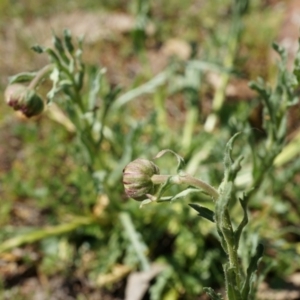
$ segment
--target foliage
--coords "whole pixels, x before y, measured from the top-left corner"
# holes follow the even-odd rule
[[[147,37],[147,23],[161,21],[153,12],[159,9],[149,1],[132,1],[131,8],[137,19],[129,40],[146,71],[136,76],[130,87],[121,88],[112,81],[107,68],[87,65],[84,61],[84,39],[71,37],[71,31],[65,30],[61,36],[53,32],[53,47],[33,46],[34,50],[49,59],[49,63],[36,72],[27,72],[11,77],[11,84],[21,84],[43,95],[48,108],[38,119],[23,123],[17,120],[7,126],[11,136],[24,148],[23,154],[10,165],[6,174],[1,174],[1,194],[7,199],[0,212],[2,226],[0,252],[4,255],[18,249],[26,251],[21,261],[49,277],[61,272],[67,278],[85,274],[93,288],[107,289],[124,297],[124,283],[120,292],[117,287],[129,274],[139,270],[145,274],[157,263],[163,264],[163,269],[152,282],[149,291],[150,299],[193,299],[205,291],[214,299],[221,299],[225,286],[230,299],[246,299],[248,293],[253,299],[258,284],[271,268],[274,277],[292,274],[297,268],[297,264],[290,265],[291,258],[297,259],[297,221],[299,213],[297,202],[299,191],[296,184],[300,159],[288,147],[297,142],[297,138],[286,146],[288,109],[295,104],[299,82],[299,57],[295,61],[293,74],[286,69],[287,55],[283,47],[273,44],[280,57],[276,84],[268,84],[263,78],[249,84],[257,93],[250,102],[241,101],[233,105],[226,101],[226,88],[231,78],[239,75],[239,47],[246,29],[244,21],[255,12],[255,5],[246,1],[227,1],[218,5],[206,4],[201,12],[215,12],[203,16],[202,24],[210,34],[203,46],[201,57],[196,47],[189,58],[182,60],[174,58],[159,74],[149,74],[146,52],[153,39],[165,39],[174,29],[168,24],[159,27],[155,37]],[[161,187],[158,196],[162,195],[168,187],[168,197],[159,199],[173,202],[145,205],[141,211],[138,203],[126,198],[122,185],[122,169],[136,157],[151,158],[162,149],[168,148],[185,158],[185,165],[180,159],[177,168],[172,156],[164,152],[157,156],[157,164],[165,174],[190,174],[218,187],[222,196],[215,206],[207,193],[199,193],[197,186],[183,188],[169,181]],[[250,111],[258,101],[263,107],[263,122],[260,129],[253,128],[249,122]],[[207,79],[209,73],[216,73],[222,82],[213,93]],[[207,115],[202,109],[208,93],[212,93],[212,111]],[[266,248],[259,272],[255,273],[262,254],[261,242]],[[227,254],[231,255],[228,244],[236,250],[228,265]],[[29,252],[39,253],[40,261],[25,255]],[[230,282],[239,285],[241,294],[237,296]],[[241,268],[243,283],[236,277],[236,268]],[[160,17],[175,13],[166,9]],[[176,2],[173,7],[183,6],[182,2]],[[231,228],[229,234],[226,230],[229,220]],[[187,36],[195,38],[195,32],[190,32]],[[28,209],[29,216],[19,213]],[[233,136],[237,132],[241,132],[239,137]]]

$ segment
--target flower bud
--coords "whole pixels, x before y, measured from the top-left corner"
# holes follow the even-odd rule
[[[125,192],[127,196],[139,201],[145,199],[147,193],[151,194],[155,192],[155,187],[151,179],[153,175],[159,174],[159,168],[152,162],[148,160],[144,159],[136,159],[128,164],[123,171],[123,181]]]
[[[38,115],[43,111],[44,107],[44,102],[38,94],[32,89],[27,88],[27,87],[20,84],[11,84],[6,88],[5,93],[5,97],[6,103],[10,106],[15,110],[21,111],[26,117],[30,117]]]

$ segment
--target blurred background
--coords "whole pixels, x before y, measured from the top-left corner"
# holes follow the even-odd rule
[[[108,85],[122,87],[118,109],[107,119],[108,135],[99,152],[107,162],[107,167],[96,166],[108,193],[97,195],[76,141],[74,129],[61,110],[49,108],[42,116],[27,120],[9,108],[1,95],[0,109],[0,242],[22,236],[22,242],[0,245],[0,299],[98,299],[113,300],[166,299],[208,299],[202,292],[203,286],[211,286],[222,292],[222,263],[225,258],[218,243],[214,225],[201,219],[186,203],[202,201],[208,206],[212,205],[207,196],[193,195],[170,204],[151,205],[139,210],[139,203],[125,197],[122,185],[122,169],[129,161],[139,157],[151,158],[162,149],[171,148],[185,158],[188,171],[217,186],[221,182],[223,173],[223,150],[227,140],[237,131],[256,127],[255,144],[264,143],[265,135],[262,117],[262,106],[255,92],[248,87],[248,81],[261,77],[272,84],[276,81],[278,55],[271,48],[274,41],[286,48],[288,54],[287,65],[291,69],[297,51],[300,22],[300,2],[296,0],[251,0],[247,7],[241,8],[239,17],[234,13],[239,1],[225,0],[156,1],[140,0],[83,1],[33,0],[2,0],[0,4],[0,87],[3,95],[9,77],[19,72],[36,70],[47,64],[47,57],[33,52],[30,47],[37,44],[51,47],[53,31],[60,37],[65,27],[71,30],[73,37],[85,35],[83,58],[90,73],[96,68],[105,68]],[[262,241],[266,248],[261,268],[262,281],[259,288],[258,299],[300,299],[299,176],[300,163],[298,151],[294,151],[287,159],[275,164],[250,202],[250,224],[243,238],[241,253],[246,262],[258,242]],[[146,272],[130,241],[124,220],[120,214],[123,210],[130,215],[143,253],[151,270]],[[289,109],[286,142],[294,141],[299,131],[299,104]],[[246,159],[242,175],[237,183],[239,193],[247,184],[252,163]],[[157,162],[163,173],[174,173],[174,161],[171,156]],[[142,282],[132,276],[137,272],[145,275],[146,288],[139,296],[133,296]],[[241,140],[235,148],[236,153],[244,152],[249,156],[249,147]],[[103,223],[97,221],[103,210],[107,220]],[[233,206],[233,213],[240,219],[240,210]]]

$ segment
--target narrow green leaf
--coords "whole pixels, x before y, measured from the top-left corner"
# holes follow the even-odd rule
[[[217,218],[222,217],[223,214],[227,207],[231,196],[232,188],[233,185],[232,182],[226,182],[228,183],[223,183],[220,192],[220,196],[217,202],[216,203],[216,216]]]
[[[155,90],[167,82],[170,77],[173,73],[173,69],[168,69],[164,71],[163,71],[147,82],[136,88],[130,90],[119,97],[115,102],[113,107],[114,109],[118,109],[129,102],[144,94],[149,94],[154,93]]]
[[[74,231],[78,228],[82,228],[83,226],[87,226],[95,223],[96,221],[94,218],[90,217],[75,216],[67,223],[62,223],[56,226],[51,226],[40,229],[35,229],[25,234],[13,237],[7,240],[0,244],[0,253],[4,252],[9,251],[14,248],[19,247],[25,244],[34,243],[39,241],[43,239],[64,234],[68,234],[70,232]]]
[[[183,168],[185,164],[184,160],[180,155],[169,149],[163,149],[165,150],[161,150],[154,158],[155,159],[159,158],[166,154],[168,152],[173,154],[176,158],[178,163],[177,168],[177,172],[178,172],[183,169]]]
[[[273,42],[272,46],[275,51],[279,54],[284,64],[286,63],[287,57],[287,52],[285,48],[274,42]]]
[[[46,51],[47,53],[53,62],[57,64],[57,65],[61,65],[60,60],[58,56],[55,52],[55,51],[50,48],[45,49],[45,53]]]
[[[64,41],[67,49],[71,55],[72,55],[74,51],[74,47],[72,43],[72,38],[70,30],[66,29],[64,31]]]
[[[171,186],[172,186],[172,176],[170,176],[166,181],[165,183],[161,185],[157,193],[157,195],[156,200],[158,201],[162,196],[167,189]]]
[[[241,132],[237,132],[234,136],[233,135],[226,145],[225,149],[224,162],[225,171],[224,174],[224,180],[226,181],[228,178],[231,172],[231,168],[233,163],[233,160],[231,156],[233,147],[233,144],[236,138],[240,133]]]
[[[244,197],[239,199],[241,205],[244,213],[243,218],[241,222],[235,231],[235,237],[236,249],[238,249],[239,242],[241,234],[245,226],[247,225],[248,221],[248,214],[247,209],[248,199],[246,195],[245,194],[242,196]]]
[[[38,45],[35,45],[31,47],[32,50],[40,54],[44,52],[45,52],[45,48]]]
[[[214,223],[215,222],[214,217],[214,212],[207,208],[199,205],[199,204],[194,203],[190,203],[189,206],[196,210],[199,214],[199,216],[200,216]]]
[[[53,33],[52,40],[53,38],[53,43],[56,49],[59,53],[63,53],[64,51],[64,49],[61,39],[59,38],[54,34]]]
[[[88,99],[88,106],[89,110],[93,110],[95,108],[97,101],[98,96],[99,98],[99,93],[101,86],[101,80],[103,75],[105,71],[105,69],[100,69],[102,70],[92,70],[90,88]]]
[[[28,82],[32,80],[36,75],[38,73],[34,72],[23,72],[16,75],[10,77],[9,80],[9,84],[18,83]]]
[[[236,9],[239,15],[241,16],[247,14],[247,13],[249,9],[249,4],[250,0],[235,0],[234,8],[235,6],[236,8]]]
[[[58,93],[61,89],[61,85],[59,88],[60,73],[58,68],[54,68],[51,74],[50,73],[50,78],[52,82],[52,86],[51,90],[47,93],[47,98],[49,103],[53,100],[57,92]]]
[[[53,35],[53,43],[55,48],[60,56],[64,62],[68,64],[69,62],[69,58],[66,56],[64,47],[62,42],[61,39],[54,34]]]
[[[264,250],[264,248],[262,244],[257,245],[256,254],[251,258],[248,269],[247,270],[247,275],[242,289],[242,293],[243,299],[246,299],[248,294],[250,293],[251,287],[251,283],[255,274],[256,270],[257,272],[259,260],[262,258]]]
[[[134,225],[131,217],[128,213],[124,212],[123,212],[119,214],[119,217],[129,241],[131,244],[140,262],[141,268],[144,271],[150,270],[150,264],[145,254],[147,247],[142,238],[142,236],[136,229]]]
[[[232,227],[230,219],[228,215],[228,204],[231,196],[232,186],[232,182],[226,182],[228,183],[223,183],[220,192],[220,196],[217,202],[216,201],[215,219],[217,227],[217,230],[221,240],[221,244],[225,252],[228,253],[228,246],[226,241],[226,237],[230,236],[231,241],[233,237]]]
[[[198,189],[194,188],[188,188],[183,191],[182,191],[175,195],[170,197],[170,201],[172,202],[178,199],[187,197],[187,196],[192,193],[196,193],[203,192]]]
[[[298,39],[298,49],[296,55],[296,57],[294,63],[294,68],[293,73],[296,77],[297,81],[296,86],[300,84],[300,39]]]
[[[78,90],[81,90],[83,86],[84,74],[84,68],[82,67],[80,71],[75,74],[75,80]]]

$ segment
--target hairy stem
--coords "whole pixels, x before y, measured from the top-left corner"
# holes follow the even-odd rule
[[[214,198],[216,200],[218,199],[219,195],[218,191],[210,185],[207,183],[199,179],[195,178],[190,175],[186,174],[182,175],[178,175],[174,176],[170,175],[154,175],[150,178],[154,184],[161,184],[165,182],[171,177],[171,182],[178,185],[181,184],[187,184],[203,190],[208,194]]]
[[[53,64],[49,64],[47,65],[38,71],[36,75],[33,79],[28,86],[28,88],[33,89],[35,89],[41,81],[42,80],[52,71],[54,65]]]

